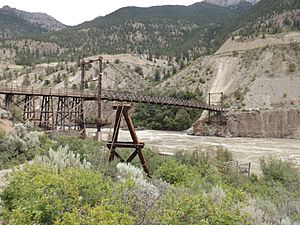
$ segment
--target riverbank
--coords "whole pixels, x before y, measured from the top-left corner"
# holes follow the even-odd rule
[[[223,124],[217,123],[207,124],[207,119],[205,118],[199,119],[193,126],[193,134],[201,136],[210,136],[233,137],[240,137],[263,138],[287,138],[300,139],[300,109],[296,108],[291,108],[289,109],[276,109],[264,110],[234,111],[226,112],[222,120]]]

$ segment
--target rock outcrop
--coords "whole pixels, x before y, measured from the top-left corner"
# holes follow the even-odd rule
[[[203,119],[196,122],[193,126],[194,133],[195,135],[210,136],[214,135],[218,136],[239,137],[271,138],[295,138],[300,139],[300,109],[276,109],[278,110],[252,111],[237,111],[229,112],[225,114],[225,123],[221,124],[214,124],[216,123],[208,124],[207,119]]]
[[[212,4],[223,6],[227,6],[236,5],[243,1],[243,0],[205,0],[205,2]],[[244,1],[248,2],[249,2],[254,5],[255,4],[260,0],[244,0]]]

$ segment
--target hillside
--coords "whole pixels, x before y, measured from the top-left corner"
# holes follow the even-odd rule
[[[58,21],[54,18],[50,16],[45,13],[35,12],[28,12],[16,9],[17,8],[12,8],[8,6],[5,6],[0,9],[3,14],[12,15],[23,19],[29,22],[29,23],[38,25],[44,28],[48,31],[57,31],[65,28],[67,26]]]
[[[74,27],[68,28],[61,31],[43,36],[41,40],[45,41],[49,40],[56,43],[60,46],[68,49],[70,54],[81,55],[93,55],[97,53],[118,53],[131,52],[153,56],[169,55],[176,56],[180,58],[189,58],[194,59],[211,49],[214,46],[218,44],[218,37],[211,39],[215,31],[222,27],[227,25],[237,18],[240,13],[233,10],[201,2],[190,6],[160,6],[147,8],[129,7],[120,9],[104,17],[99,17],[93,20]]]
[[[297,0],[285,0],[281,1],[275,0],[264,0],[259,2],[255,5],[249,10],[244,13],[241,17],[232,24],[230,30],[233,31],[240,29],[245,30],[246,35],[254,34],[253,30],[257,31],[265,26],[265,30],[262,32],[267,32],[280,33],[281,31],[280,29],[276,29],[272,24],[267,23],[267,20],[275,16],[275,17],[285,12],[290,12],[294,10],[300,10],[300,2]],[[299,29],[298,20],[295,20],[292,16],[287,19],[295,22],[291,24],[285,24],[287,25],[291,25]],[[280,28],[280,24],[275,24],[275,25]],[[273,29],[267,29],[271,27]]]
[[[291,107],[299,105],[300,97],[299,87],[300,83],[300,63],[299,59],[300,41],[300,32],[275,37],[271,36],[264,39],[258,39],[246,42],[240,43],[229,40],[218,50],[216,55],[204,57],[197,60],[190,66],[164,82],[158,86],[159,90],[163,90],[167,92],[175,88],[184,90],[185,89],[196,91],[197,89],[202,91],[205,97],[210,92],[224,92],[226,96],[226,105],[229,107],[240,108],[264,108]],[[182,83],[186,84],[183,87]]]
[[[5,7],[0,8],[0,39],[7,39],[19,37],[33,36],[39,34],[48,32],[60,30],[66,27],[65,25],[56,20],[52,17],[44,13],[32,13],[19,10],[8,6],[3,6]]]
[[[230,35],[235,30],[234,36],[241,36],[245,38],[267,34],[281,33],[282,29],[290,31],[299,29],[299,14],[297,10],[300,4],[295,0],[287,0],[279,3],[273,0],[262,0],[250,9],[247,2],[241,2],[233,7],[222,7],[204,2],[197,3],[189,6],[161,6],[145,8],[131,7],[122,8],[104,17],[99,17],[91,21],[73,27],[69,27],[56,32],[48,32],[50,24],[52,30],[61,29],[64,25],[50,22],[55,20],[43,14],[29,13],[7,7],[2,7],[2,19],[0,23],[3,28],[1,34],[2,38],[21,37],[27,37],[24,46],[6,41],[1,46],[17,53],[15,60],[17,64],[29,65],[65,59],[74,60],[92,55],[101,54],[135,53],[146,55],[150,59],[166,56],[176,57],[177,63],[184,65],[202,55],[209,54],[217,50]],[[27,46],[27,42],[41,43],[34,46]],[[287,11],[283,18],[277,18],[283,11]],[[56,50],[45,48],[44,46],[56,46]],[[15,40],[20,43],[21,39]]]

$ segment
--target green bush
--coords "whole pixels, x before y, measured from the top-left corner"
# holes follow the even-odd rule
[[[260,163],[262,172],[263,174],[263,178],[268,182],[279,182],[283,184],[285,186],[289,188],[297,190],[298,189],[300,194],[300,176],[299,172],[291,163],[270,157],[271,158],[265,158],[261,159]]]
[[[176,160],[177,160],[184,164],[192,166],[196,166],[200,168],[204,168],[212,165],[216,166],[220,164],[225,162],[232,161],[233,159],[232,153],[230,152],[225,148],[219,147],[215,148],[211,147],[210,148],[206,147],[205,149],[194,150],[194,151],[186,153],[185,151],[181,151],[176,153],[175,156]]]
[[[3,220],[10,224],[113,224],[117,221],[126,224],[132,224],[135,218],[129,215],[127,206],[120,202],[114,193],[111,181],[96,172],[75,168],[71,168],[67,169],[61,173],[53,173],[52,170],[45,167],[35,166],[29,166],[23,171],[16,171],[10,179],[8,185],[1,194],[2,204],[2,214]]]
[[[239,208],[239,206],[235,204],[233,195],[228,195],[224,196],[220,202],[215,202],[211,195],[195,194],[190,194],[183,190],[175,190],[162,198],[162,202],[164,207],[159,208],[156,215],[153,219],[154,223],[159,224],[225,224],[246,224],[247,219],[247,215],[241,215]],[[236,193],[237,196],[240,193]]]
[[[177,161],[173,160],[168,160],[158,168],[155,174],[157,177],[171,184],[179,184],[177,185],[183,184],[187,184],[190,180],[194,174],[193,170],[189,168],[185,165],[181,164]]]

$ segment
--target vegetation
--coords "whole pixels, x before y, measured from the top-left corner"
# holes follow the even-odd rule
[[[201,113],[201,110],[191,109],[187,109],[169,106],[161,106],[151,105],[139,104],[135,106],[135,110],[133,119],[136,126],[150,129],[165,130],[184,130],[189,128],[196,119],[198,119]],[[193,93],[188,91],[184,92],[178,92],[168,93],[169,97],[188,100],[193,100],[196,102],[202,102],[202,95],[197,96],[197,93]]]
[[[300,172],[289,163],[271,158],[261,160],[262,176],[259,178],[254,175],[248,177],[228,168],[224,167],[225,163],[232,159],[232,155],[225,149],[211,149],[207,151],[199,150],[188,154],[181,152],[170,158],[162,157],[155,153],[145,150],[147,160],[151,166],[153,179],[146,179],[137,160],[131,165],[124,164],[106,163],[108,155],[103,150],[97,151],[103,160],[91,162],[92,167],[86,165],[87,161],[83,156],[89,157],[94,154],[93,147],[85,148],[93,142],[68,138],[64,138],[56,143],[60,138],[54,138],[53,147],[66,141],[72,144],[69,148],[63,147],[58,147],[58,151],[53,150],[42,159],[40,155],[32,165],[26,165],[22,170],[15,170],[5,186],[1,196],[1,220],[8,224],[126,224],[265,224],[290,224],[294,222],[300,222]],[[60,169],[53,169],[60,165]]]
[[[147,149],[144,152],[152,174],[152,179],[146,178],[136,158],[131,165],[113,162],[108,164],[108,153],[102,143],[63,136],[48,136],[27,126],[18,125],[13,136],[0,131],[0,168],[2,169],[32,161],[33,163],[14,170],[4,186],[0,195],[1,199],[0,221],[4,224],[158,224],[295,224],[300,223],[300,172],[291,163],[273,158],[261,158],[261,176],[252,175],[248,177],[228,167],[227,163],[234,158],[226,149],[214,149],[198,150],[189,153],[179,152],[173,157],[163,157]],[[202,54],[209,53],[218,47],[232,31],[239,29],[237,34],[245,37],[259,35],[265,39],[265,34],[282,32],[282,29],[299,30],[298,15],[291,12],[284,13],[283,26],[278,26],[273,22],[279,13],[290,10],[299,9],[299,0],[263,0],[252,9],[225,8],[202,3],[198,3],[189,7],[174,6],[156,7],[145,9],[130,7],[119,10],[107,16],[53,33],[49,33],[23,41],[19,38],[45,33],[41,28],[12,16],[0,14],[0,40],[9,40],[1,43],[0,49],[10,49],[12,55],[16,54],[15,63],[25,65],[32,65],[43,62],[49,62],[59,57],[73,62],[85,56],[106,53],[134,52],[147,55],[149,60],[154,60],[167,55],[170,59],[174,58],[181,69],[190,61]],[[135,106],[134,123],[141,127],[154,129],[177,130],[187,129],[199,116],[202,111],[164,106],[141,105]],[[71,67],[61,62],[55,67],[49,67],[37,77],[45,86],[60,83],[70,74],[75,75],[75,62]],[[168,93],[170,97],[202,102],[202,94],[187,91]],[[29,85],[31,72],[20,73],[7,68],[2,77],[11,80],[23,75],[23,85]],[[155,84],[171,76],[170,71],[165,74],[156,68],[152,79]],[[238,89],[233,94],[236,100],[242,103],[246,90]],[[285,67],[290,74],[298,71],[298,63],[292,62]],[[143,77],[143,67],[136,66],[132,71]],[[118,58],[113,63],[123,65]],[[206,75],[213,74],[213,70],[208,69]],[[127,155],[133,152],[126,150],[122,154]],[[173,66],[173,75],[179,69]],[[204,84],[206,80],[200,77],[200,83]],[[243,16],[239,17],[244,10],[249,10]],[[72,84],[74,89],[78,88],[76,84]],[[295,44],[295,53],[299,46]],[[288,96],[284,92],[283,99]],[[45,49],[38,48],[47,45]]]
[[[300,25],[299,12],[293,10],[300,9],[299,1],[295,0],[287,0],[279,2],[275,0],[262,0],[245,13],[240,19],[235,21],[232,25],[231,31],[238,30],[238,35],[241,35],[243,37],[254,37],[260,35],[264,38],[266,33],[273,34],[279,33],[285,30],[289,31],[292,30],[300,30]],[[276,17],[282,13],[280,20]],[[281,20],[283,22],[277,22]]]
[[[39,34],[40,34],[47,31],[46,30],[40,26],[36,26],[38,25],[29,22],[19,17],[12,15],[7,14],[2,12],[0,8],[0,31],[1,29],[0,36],[0,40],[3,39],[13,39],[17,37],[31,36]]]
[[[17,134],[13,135],[8,135],[1,131],[0,132],[0,169],[5,169],[10,167],[14,165],[18,165],[34,158],[35,155],[43,153],[48,150],[49,145],[49,141],[46,135],[37,131],[33,132],[29,132],[23,125],[16,125]]]

